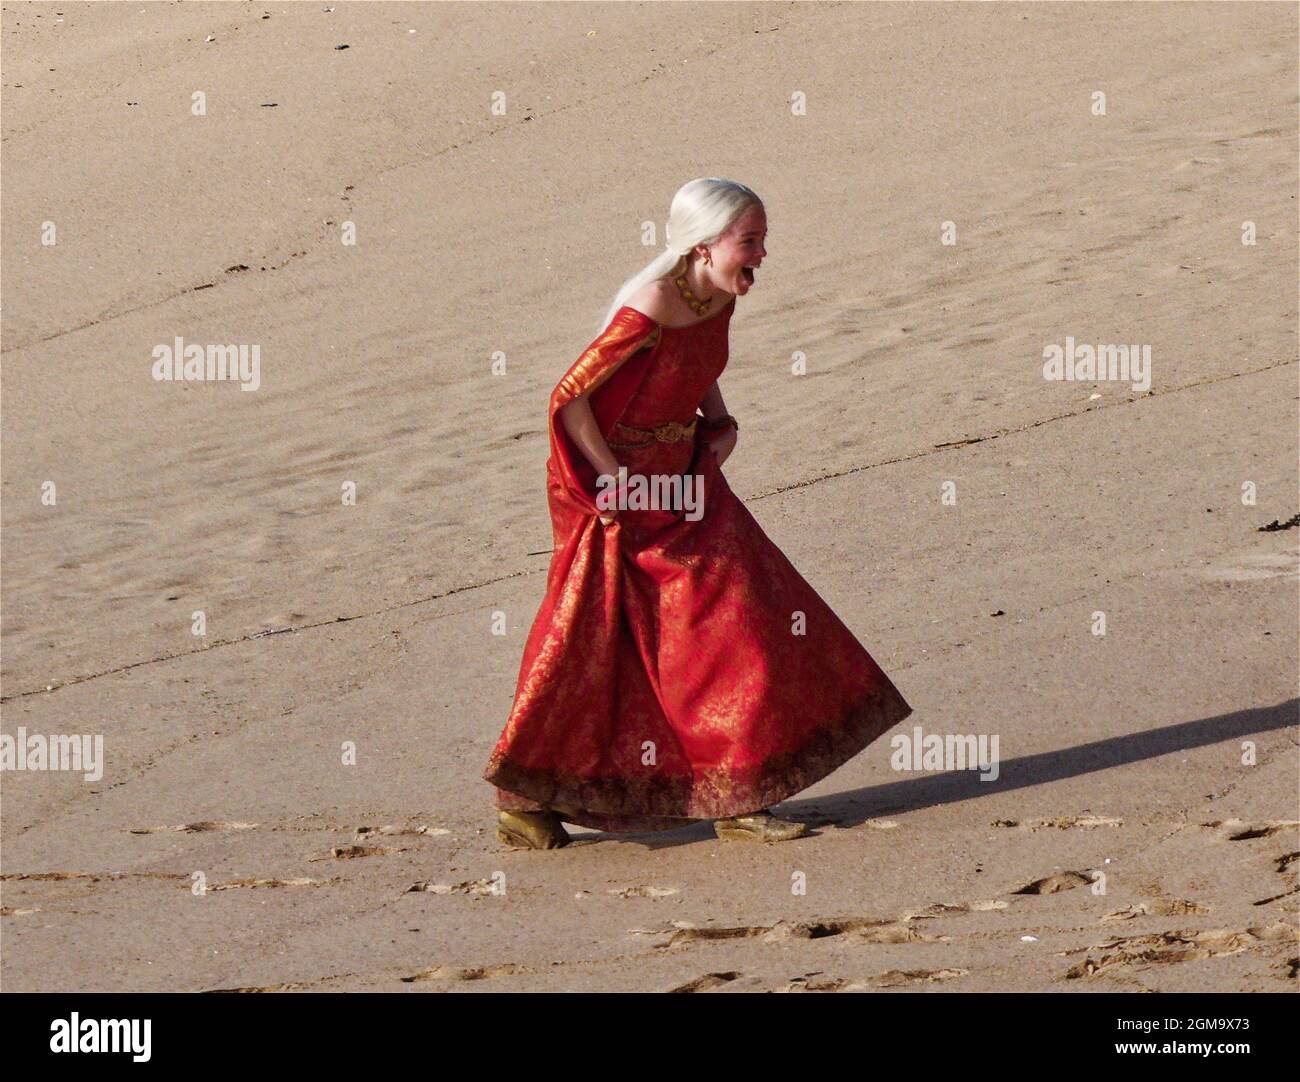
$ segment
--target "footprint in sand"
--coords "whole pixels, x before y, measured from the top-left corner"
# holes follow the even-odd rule
[[[730,983],[741,976],[737,971],[709,973],[683,984],[667,990],[671,993],[691,993],[705,991]]]
[[[390,825],[362,826],[356,828],[354,842],[363,841],[374,835],[388,836],[393,835],[436,836],[442,836],[451,834],[449,829],[432,827],[425,825],[411,827]]]
[[[287,879],[268,879],[247,877],[220,884],[211,885],[206,888],[208,892],[212,892],[239,889],[278,888],[324,885],[330,881],[319,880],[306,877],[298,877]]]
[[[129,833],[141,835],[147,834],[173,832],[185,832],[240,831],[257,829],[259,824],[250,822],[230,821],[200,821],[173,826],[163,826],[144,828],[130,828]]]
[[[1002,819],[993,821],[991,825],[996,827],[1015,828],[1030,831],[1049,828],[1060,829],[1072,829],[1102,827],[1119,827],[1123,825],[1123,819],[1101,816],[1086,815],[1072,817],[1028,819],[1024,820]]]
[[[807,922],[793,922],[781,921],[771,926],[679,927],[663,946],[672,947],[695,941],[757,938],[766,943],[776,943],[802,939],[811,940],[845,935],[860,943],[950,942],[947,936],[928,936],[909,927],[906,921],[884,920],[876,918],[844,918]]]
[[[1221,821],[1214,821],[1202,824],[1205,828],[1218,831],[1224,840],[1239,841],[1270,837],[1283,831],[1297,832],[1300,828],[1300,821],[1276,820],[1266,820],[1250,822],[1238,819],[1232,819]]]
[[[467,981],[474,981],[509,975],[529,973],[533,971],[524,965],[509,963],[478,967],[436,966],[428,968],[400,978],[401,982],[408,983],[436,980]]]
[[[1122,909],[1106,914],[1101,918],[1101,922],[1134,919],[1146,916],[1205,915],[1211,912],[1210,907],[1186,900],[1172,899],[1153,899],[1131,904]]]
[[[862,979],[853,980],[827,977],[819,972],[793,978],[774,991],[791,993],[812,992],[847,992],[864,991],[876,988],[891,988],[920,983],[934,983],[968,975],[968,970],[956,968],[945,968],[936,970],[891,970]]]
[[[1169,931],[1135,936],[1114,938],[1096,946],[1060,952],[1067,955],[1086,951],[1089,956],[1066,971],[1066,979],[1089,978],[1110,970],[1157,964],[1170,964],[1240,953],[1263,948],[1275,944],[1285,944],[1300,941],[1300,931],[1287,922],[1278,921],[1271,924],[1239,930],[1215,929],[1200,931]],[[1101,952],[1096,958],[1091,955],[1093,951]]]
[[[1094,882],[1094,877],[1075,871],[1068,871],[1052,875],[1042,879],[1034,881],[1010,893],[1018,895],[1040,895],[1053,894],[1083,886],[1090,885]]]
[[[427,881],[420,881],[407,888],[406,893],[417,892],[424,892],[438,894],[448,894],[457,893],[477,895],[491,895],[501,893],[496,881],[489,879],[484,879],[473,881],[466,881],[454,884],[434,883]]]
[[[680,893],[680,888],[664,888],[642,885],[635,885],[630,887],[609,889],[608,893],[624,898],[642,897],[653,898],[665,897]]]
[[[327,853],[321,854],[309,855],[303,859],[309,862],[314,862],[326,860],[334,860],[357,859],[366,857],[388,855],[394,853],[411,851],[404,847],[393,847],[350,845],[332,847]]]

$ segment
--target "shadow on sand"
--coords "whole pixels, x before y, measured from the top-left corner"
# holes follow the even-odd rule
[[[792,798],[779,804],[779,814],[817,826],[832,823],[841,828],[856,826],[871,818],[966,800],[1080,776],[1217,743],[1232,741],[1300,725],[1300,699],[1294,698],[1273,706],[1256,708],[1103,739],[1068,748],[1001,761],[998,779],[984,782],[976,770],[931,773],[818,798],[806,799]],[[715,838],[710,821],[700,821],[676,830],[645,834],[582,832],[573,834],[575,841],[615,840],[637,841],[652,849]],[[890,734],[884,734],[871,747],[889,746]]]

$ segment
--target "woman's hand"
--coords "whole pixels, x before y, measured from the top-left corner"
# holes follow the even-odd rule
[[[709,439],[710,448],[717,457],[719,467],[723,464],[732,452],[737,442],[738,436],[735,427],[729,427]]]

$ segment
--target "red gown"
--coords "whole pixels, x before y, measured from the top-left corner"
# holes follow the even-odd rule
[[[563,820],[603,830],[657,830],[750,812],[776,803],[819,781],[911,713],[912,709],[881,668],[769,538],[725,481],[702,427],[689,439],[628,448],[614,422],[646,430],[674,421],[687,425],[726,364],[733,299],[723,311],[687,327],[665,327],[625,305],[560,380],[549,401],[548,499],[555,543],[544,598],[526,641],[512,711],[482,776],[497,787],[498,808],[529,811],[558,806]],[[592,387],[590,400],[599,428],[628,474],[702,474],[704,514],[692,522],[685,510],[623,510],[608,527],[596,516],[596,472],[569,437],[556,411]]]

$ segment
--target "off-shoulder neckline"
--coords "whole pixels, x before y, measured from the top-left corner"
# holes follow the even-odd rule
[[[691,324],[672,326],[662,324],[654,320],[645,313],[626,304],[622,306],[623,309],[636,313],[652,323],[661,331],[688,330],[719,318],[733,307],[737,296],[733,295],[731,300],[721,309],[715,313]]]

